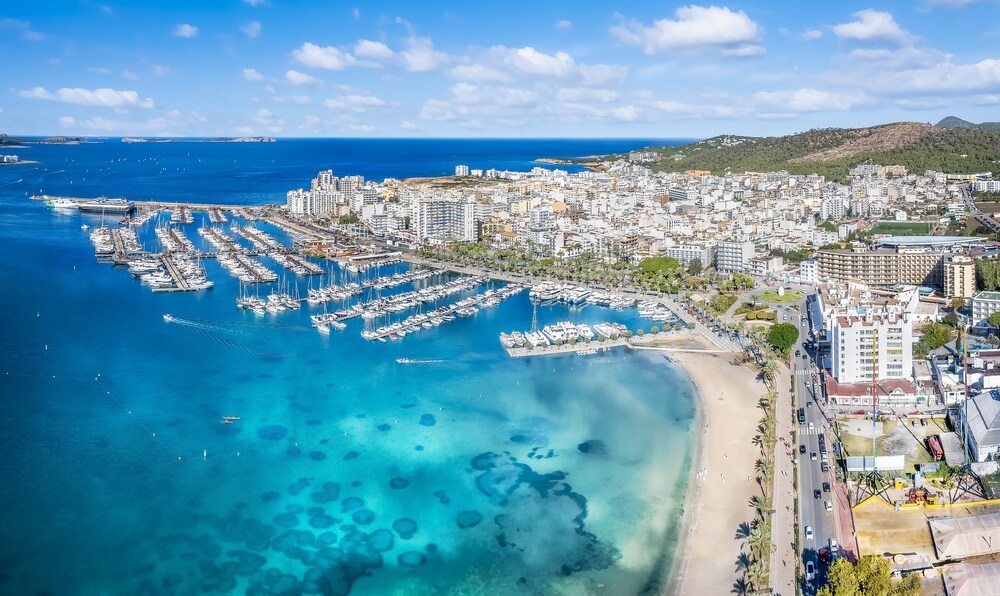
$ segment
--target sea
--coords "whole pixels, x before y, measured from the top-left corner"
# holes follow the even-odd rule
[[[87,230],[117,218],[53,210],[31,194],[256,205],[283,202],[286,190],[306,187],[319,169],[376,179],[450,174],[456,165],[525,171],[540,165],[534,159],[600,154],[684,141],[671,139],[463,140],[282,139],[272,144],[183,142],[130,144],[111,139],[76,145],[37,145],[4,151],[40,163],[0,167],[0,546],[0,594],[656,594],[669,580],[695,445],[696,394],[684,372],[659,353],[625,351],[512,359],[502,349],[497,334],[565,320],[581,323],[616,321],[635,329],[656,325],[630,310],[531,304],[526,290],[495,307],[386,343],[365,341],[360,318],[324,337],[308,321],[323,305],[258,316],[235,308],[241,284],[214,260],[203,261],[214,288],[196,293],[153,293],[124,268],[96,262]],[[303,295],[311,285],[352,281],[409,270],[405,263],[356,274],[328,261],[322,279],[297,277],[266,257],[260,259],[282,278],[252,291],[265,295],[281,284]],[[164,213],[137,230],[146,249],[160,251],[153,229],[169,219]],[[178,227],[198,248],[211,249],[196,230],[208,220],[198,212],[193,223]],[[446,273],[383,292],[383,296],[456,279],[457,274]],[[230,217],[230,224],[254,225],[288,244],[280,228]],[[492,282],[441,301],[441,305],[504,283]],[[368,291],[343,305],[374,297]]]

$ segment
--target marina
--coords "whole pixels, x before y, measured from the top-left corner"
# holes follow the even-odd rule
[[[160,225],[155,228],[155,233],[163,248],[166,253],[181,253],[194,254],[198,252],[193,243],[185,236],[183,232],[170,225]]]
[[[619,309],[630,308],[635,304],[635,300],[612,293],[593,289],[588,287],[552,281],[546,281],[532,286],[529,295],[532,300],[541,303],[563,303],[577,307],[589,304]]]
[[[188,207],[184,205],[181,205],[176,208],[171,210],[170,221],[171,224],[190,224],[194,222],[193,215]]]

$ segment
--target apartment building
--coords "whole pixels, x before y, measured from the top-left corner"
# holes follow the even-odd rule
[[[972,298],[975,294],[975,263],[973,258],[967,255],[950,255],[944,259],[943,268],[944,279],[943,286],[943,294],[950,298]]]
[[[972,326],[980,326],[984,324],[990,315],[996,312],[1000,312],[1000,292],[988,291],[983,291],[975,295],[972,300]]]
[[[716,247],[716,258],[715,267],[720,272],[742,272],[746,271],[750,260],[755,254],[754,244],[751,242],[744,242],[724,241],[718,243]]]
[[[912,324],[908,312],[856,315],[844,314],[833,317],[831,328],[832,374],[838,383],[872,383],[873,367],[877,381],[909,379],[912,374]]]

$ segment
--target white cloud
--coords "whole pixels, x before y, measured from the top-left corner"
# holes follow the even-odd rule
[[[106,75],[111,73],[111,69],[107,67],[91,67],[87,70],[92,73]]]
[[[393,56],[393,52],[388,46],[383,43],[364,39],[360,39],[356,44],[354,50],[354,54],[359,57],[381,60],[389,59]]]
[[[277,96],[273,97],[273,101],[277,103],[286,103],[300,105],[310,104],[312,101],[311,97],[303,95],[295,95],[293,96]]]
[[[502,87],[482,87],[460,81],[451,87],[452,94],[456,101],[465,104],[489,104],[497,106],[527,106],[536,103],[539,98],[538,94],[527,89]]]
[[[553,55],[545,54],[529,46],[520,48],[505,48],[499,46],[493,49],[505,52],[505,63],[520,71],[529,74],[550,77],[565,78],[576,72],[576,65],[573,58],[569,54],[560,51]]]
[[[4,109],[2,108],[0,108],[0,114],[4,113]]]
[[[113,14],[114,12],[111,6],[107,5],[101,5],[100,8],[101,11],[106,14]]]
[[[834,34],[843,39],[859,41],[869,41],[876,40],[889,41],[901,44],[909,43],[914,39],[912,35],[900,27],[891,14],[887,12],[866,9],[853,13],[857,20],[850,22],[836,25],[832,27]]]
[[[558,20],[553,26],[554,29],[558,31],[568,30],[572,28],[572,22],[569,20]]]
[[[449,74],[456,79],[483,82],[505,82],[510,80],[510,76],[504,72],[479,64],[457,66],[449,70]]]
[[[356,20],[361,18],[361,13],[359,8],[358,7],[354,7],[352,11],[352,14]]]
[[[43,87],[35,87],[29,90],[22,90],[17,93],[22,97],[32,99],[42,99],[87,106],[118,108],[131,107],[148,109],[155,106],[154,100],[148,98],[142,99],[137,92],[129,90],[116,90],[109,88],[101,88],[92,91],[80,88],[60,88],[54,93],[48,91]]]
[[[800,35],[801,39],[808,41],[816,40],[822,38],[823,34],[821,30],[815,29],[808,29]]]
[[[293,51],[293,59],[306,66],[330,70],[340,70],[356,63],[355,57],[332,46],[319,46],[310,42],[305,42],[301,47]]]
[[[700,48],[721,48],[736,51],[730,55],[750,55],[764,51],[758,42],[761,32],[761,27],[743,11],[733,11],[727,7],[707,7],[691,5],[678,8],[675,12],[676,19],[658,19],[648,27],[634,20],[612,27],[610,32],[624,44],[640,47],[648,54]]]
[[[841,111],[848,110],[868,102],[865,96],[858,94],[838,93],[808,88],[802,88],[794,90],[783,90],[768,92],[758,92],[753,95],[754,100],[762,112],[792,112],[796,113],[826,111]]]
[[[581,64],[579,67],[579,73],[582,83],[586,85],[593,85],[597,86],[622,83],[627,76],[628,70],[626,66],[600,64],[594,65]]]
[[[12,29],[20,32],[22,38],[31,41],[42,41],[47,38],[45,35],[32,29],[29,22],[10,18],[2,18],[0,21],[0,30],[7,29]]]
[[[365,134],[374,132],[376,130],[374,126],[366,124],[351,123],[347,125],[347,129],[352,132],[365,133]]]
[[[179,37],[186,38],[192,38],[198,35],[198,27],[188,24],[178,24],[175,29],[175,35]]]
[[[399,53],[407,70],[411,72],[424,72],[434,70],[446,64],[450,59],[447,54],[434,50],[432,42],[430,38],[423,38],[411,37],[408,41],[407,49]]]
[[[932,6],[938,6],[950,8],[957,8],[991,0],[928,0],[928,4]]]
[[[249,5],[254,7],[266,4],[266,0],[243,0],[244,2],[245,3]]]
[[[69,116],[62,116],[57,120],[61,127],[91,132],[130,134],[146,134],[151,133],[166,136],[178,136],[182,134],[196,132],[195,127],[208,122],[206,118],[197,113],[193,112],[186,116],[175,110],[171,110],[162,115],[141,121],[114,120],[101,117],[94,117],[82,120]]]
[[[332,109],[345,110],[360,113],[368,111],[374,108],[378,108],[386,106],[386,102],[376,96],[357,93],[351,93],[349,94],[342,94],[330,99],[324,100],[324,105]]]
[[[252,121],[261,126],[265,127],[269,132],[276,133],[280,133],[286,121],[285,119],[274,115],[271,111],[265,108],[259,108],[252,117]]]
[[[872,85],[888,93],[932,93],[946,95],[969,92],[988,92],[1000,90],[1000,59],[986,59],[976,63],[960,65],[954,64],[949,61],[929,67],[886,73],[871,82]]]
[[[285,77],[292,85],[299,86],[309,86],[321,84],[320,80],[312,75],[291,69],[285,72]]]
[[[264,77],[260,72],[253,68],[243,68],[243,76],[246,80],[251,81],[261,81]]]
[[[418,130],[418,126],[414,123],[410,121],[406,120],[400,123],[400,128],[407,130]]]
[[[247,37],[252,39],[257,37],[260,35],[262,28],[261,22],[257,20],[253,20],[245,24],[241,29],[242,31]]]
[[[575,88],[561,88],[557,93],[557,100],[565,102],[607,103],[618,100],[620,95],[617,91],[606,89],[601,89],[581,87]]]
[[[170,68],[166,66],[158,65],[152,65],[151,71],[154,76],[160,77],[164,77],[168,76],[170,72]]]
[[[127,79],[130,80],[134,81],[139,79],[137,78],[139,78],[137,74],[133,72],[128,70],[124,70],[123,72],[122,70],[122,76]]]

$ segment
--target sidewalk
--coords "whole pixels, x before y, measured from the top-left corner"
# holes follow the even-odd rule
[[[799,560],[795,547],[795,514],[794,467],[791,461],[795,454],[791,438],[794,427],[792,423],[792,401],[789,384],[790,372],[783,362],[775,372],[778,395],[776,402],[776,433],[779,438],[776,444],[774,458],[774,492],[773,505],[775,512],[772,521],[772,538],[775,549],[772,559],[771,572],[771,584],[774,595],[791,596],[796,595],[796,570]]]

